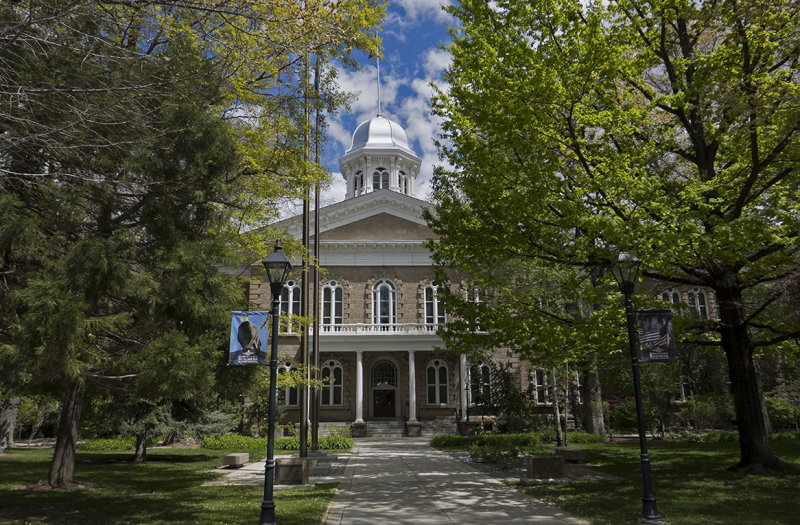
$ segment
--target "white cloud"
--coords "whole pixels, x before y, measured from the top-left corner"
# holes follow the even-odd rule
[[[441,8],[452,3],[448,0],[393,0],[393,4],[402,8],[405,12],[407,17],[412,21],[417,21],[422,18],[429,18],[439,22],[446,22],[450,20],[451,16]]]
[[[431,84],[447,89],[442,80],[442,74],[452,61],[449,52],[431,47],[413,56],[402,55],[403,49],[384,49],[386,56],[381,61],[381,83],[380,96],[381,114],[400,123],[405,129],[412,148],[422,159],[420,171],[416,183],[416,194],[418,198],[428,199],[434,164],[441,164],[434,143],[440,131],[440,119],[432,114],[429,103],[434,92]],[[329,119],[327,156],[330,167],[350,147],[355,125],[372,118],[378,113],[377,69],[374,62],[357,71],[340,69],[337,75],[340,88],[354,94],[350,110]],[[393,5],[384,24],[384,37],[392,36],[403,42],[413,35],[413,26],[422,22],[449,23],[453,20],[440,6],[450,4],[450,0],[392,0]],[[333,173],[331,185],[323,191],[323,203],[327,205],[345,198],[345,182],[339,173]]]
[[[452,61],[452,56],[448,51],[436,48],[428,50],[425,55],[424,68],[426,79],[433,81],[440,81],[443,73],[450,65]]]
[[[326,206],[343,201],[346,195],[346,182],[340,172],[331,173],[331,184],[322,190],[320,197],[320,206]]]

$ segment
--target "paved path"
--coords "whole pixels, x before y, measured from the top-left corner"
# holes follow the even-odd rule
[[[567,516],[559,510],[533,499],[460,461],[429,446],[426,439],[403,438],[396,440],[358,439],[353,455],[349,459],[325,525],[434,524],[483,525],[506,524],[586,525],[586,522]]]

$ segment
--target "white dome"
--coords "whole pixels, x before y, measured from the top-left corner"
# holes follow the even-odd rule
[[[349,153],[361,149],[380,149],[398,147],[413,153],[409,146],[407,136],[403,128],[398,123],[379,115],[358,125],[354,133],[351,146],[346,153]]]

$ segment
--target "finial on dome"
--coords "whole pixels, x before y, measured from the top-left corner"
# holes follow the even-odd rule
[[[377,91],[378,111],[377,116],[381,116],[381,101],[380,78],[380,61],[379,56],[376,55],[377,63]]]

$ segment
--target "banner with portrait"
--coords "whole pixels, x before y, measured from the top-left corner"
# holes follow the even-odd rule
[[[672,310],[644,310],[636,312],[641,357],[639,362],[665,362],[676,361],[675,341],[673,331]]]
[[[269,311],[233,311],[232,315],[228,365],[270,365],[267,359],[268,339],[268,325]]]

